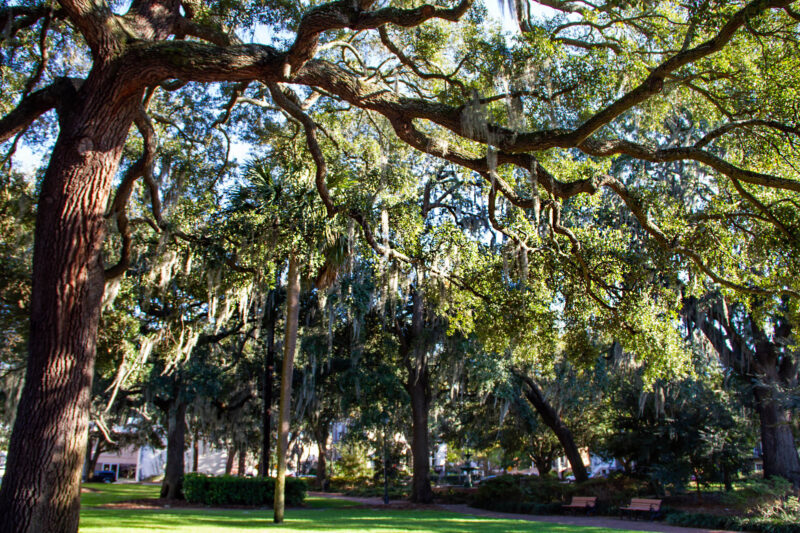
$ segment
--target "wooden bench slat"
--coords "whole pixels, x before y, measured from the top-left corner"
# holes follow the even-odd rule
[[[647,499],[633,498],[627,507],[619,508],[624,511],[642,511],[655,512],[659,511],[663,500],[657,499]]]
[[[581,508],[594,507],[596,504],[597,497],[576,497],[574,496],[570,504],[563,505],[562,507],[567,508]]]

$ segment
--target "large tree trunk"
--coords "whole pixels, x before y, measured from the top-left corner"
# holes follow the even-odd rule
[[[517,373],[527,386],[525,393],[527,399],[541,417],[544,422],[554,433],[561,444],[572,469],[575,480],[579,482],[588,480],[586,469],[571,432],[556,411],[547,401],[538,383],[527,375]]]
[[[416,290],[412,294],[412,320],[410,337],[405,344],[405,357],[408,374],[406,388],[411,400],[412,416],[412,440],[411,444],[412,460],[412,481],[411,502],[428,503],[433,502],[433,493],[430,480],[428,415],[431,396],[429,378],[429,372],[426,347],[424,338],[424,296]]]
[[[37,212],[33,264],[29,353],[25,381],[10,442],[6,471],[0,491],[0,531],[17,533],[36,532],[74,532],[78,530],[80,477],[85,455],[91,386],[94,370],[97,329],[104,287],[104,268],[100,252],[105,234],[104,212],[108,204],[110,188],[136,107],[141,100],[140,92],[120,100],[111,67],[94,69],[74,98],[64,99],[59,110],[60,132],[42,183]]]
[[[795,444],[791,426],[790,412],[781,406],[774,396],[774,392],[770,388],[757,386],[754,389],[757,410],[760,420],[761,438],[763,457],[764,477],[780,476],[790,480],[796,487],[800,485],[800,461]]]
[[[274,379],[275,351],[275,329],[278,312],[276,308],[277,294],[277,287],[270,292],[267,304],[267,309],[264,316],[264,323],[266,331],[266,350],[262,380],[262,437],[261,456],[259,464],[259,476],[268,478],[270,463],[272,414]]]
[[[297,259],[294,252],[290,252],[287,285],[287,303],[284,354],[281,377],[279,408],[277,468],[274,497],[274,523],[282,523],[284,517],[285,495],[285,480],[289,430],[290,424],[291,392],[293,370],[298,328],[300,283]]]
[[[412,437],[411,448],[413,459],[411,501],[421,503],[429,503],[433,501],[433,493],[430,480],[429,449],[429,434],[428,421],[430,396],[428,391],[429,387],[428,368],[425,364],[413,381],[409,385],[409,393],[411,397],[412,415]]]
[[[186,425],[185,417],[186,405],[185,401],[173,399],[170,403],[168,415],[168,429],[167,460],[164,478],[161,489],[161,497],[169,499],[183,499],[182,486],[184,471],[184,460]]]

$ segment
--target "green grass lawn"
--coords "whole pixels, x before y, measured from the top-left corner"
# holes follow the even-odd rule
[[[284,524],[279,527],[272,523],[272,511],[268,509],[240,510],[182,509],[145,510],[105,509],[92,506],[138,498],[156,497],[159,490],[156,486],[86,484],[89,488],[98,489],[99,493],[86,493],[82,495],[81,532],[126,533],[134,532],[207,533],[266,530],[278,532],[299,531],[381,533],[412,531],[425,531],[447,533],[460,533],[466,531],[498,532],[608,533],[615,530],[501,519],[484,518],[455,513],[435,511],[384,511],[356,508],[349,502],[335,499],[308,497],[305,509],[288,509]]]

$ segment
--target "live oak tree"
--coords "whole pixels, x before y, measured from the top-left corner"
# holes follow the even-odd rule
[[[399,139],[416,149],[475,171],[485,179],[491,220],[499,200],[530,211],[535,225],[549,228],[548,246],[564,251],[598,305],[613,308],[620,298],[619,272],[607,273],[602,258],[584,255],[580,238],[561,218],[563,204],[587,202],[599,191],[610,195],[629,216],[629,231],[645,231],[655,244],[716,283],[735,291],[797,297],[796,281],[786,268],[768,268],[764,276],[752,276],[747,265],[722,257],[733,248],[712,246],[704,237],[721,226],[716,221],[744,216],[791,239],[798,181],[794,177],[796,118],[792,90],[799,72],[792,45],[799,16],[790,0],[690,4],[609,2],[592,5],[568,1],[544,1],[558,16],[524,19],[525,34],[512,45],[479,29],[480,11],[468,0],[449,5],[341,1],[306,7],[276,3],[199,4],[174,0],[136,0],[123,15],[103,1],[62,0],[56,8],[29,2],[0,9],[4,50],[28,50],[35,60],[15,63],[31,75],[4,83],[0,141],[10,140],[50,110],[56,110],[58,131],[39,193],[33,265],[29,354],[25,387],[9,451],[9,464],[0,494],[1,528],[11,531],[75,531],[78,518],[78,483],[105,270],[101,254],[111,189],[132,124],[144,139],[142,154],[120,179],[120,204],[134,180],[152,181],[153,139],[148,107],[154,93],[192,83],[234,82],[233,102],[252,84],[266,83],[274,103],[301,123],[316,167],[316,186],[329,216],[353,218],[377,250],[385,249],[372,235],[370,219],[340,203],[327,187],[325,158],[319,147],[317,126],[301,106],[276,84],[294,84],[304,96],[316,91],[325,101],[345,103],[383,117]],[[698,166],[711,196],[725,188],[759,213],[698,219],[708,205],[669,202],[670,193],[624,163],[639,160],[660,167]],[[277,36],[275,46],[240,43],[241,30],[261,21]],[[502,229],[527,252],[536,245],[512,227]],[[793,265],[792,256],[775,255],[775,267]],[[411,259],[388,249],[393,259]],[[126,247],[122,223],[122,259]]]

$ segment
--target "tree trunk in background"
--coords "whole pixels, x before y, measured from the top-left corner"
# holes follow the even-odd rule
[[[91,437],[87,438],[87,443],[83,468],[82,477],[83,482],[86,482],[91,477],[89,468],[90,468],[93,446]]]
[[[281,377],[279,408],[277,468],[274,497],[274,523],[282,523],[284,518],[286,465],[290,419],[292,378],[298,329],[300,281],[296,255],[291,252],[289,258],[289,264],[287,284],[287,292],[286,323],[284,347],[284,354]]]
[[[199,454],[199,450],[198,433],[196,429],[193,438],[193,442],[192,465],[192,472],[198,472]]]
[[[532,458],[538,472],[539,476],[544,476],[550,473],[552,469],[552,458],[543,456],[535,456]]]
[[[247,453],[246,448],[243,446],[239,448],[238,472],[238,477],[245,477],[246,463]]]
[[[161,498],[174,499],[183,499],[182,486],[184,471],[184,460],[186,425],[185,417],[186,409],[186,402],[174,398],[170,403],[168,415],[168,429],[167,460],[164,478],[161,489]]]
[[[769,387],[761,387],[757,386],[753,388],[756,401],[756,409],[759,415],[760,423],[764,473],[765,478],[772,476],[780,476],[790,480],[796,488],[800,485],[800,462],[794,440],[791,424],[791,415],[789,411],[783,408],[775,398],[774,393]]]
[[[430,503],[434,500],[430,480],[429,449],[429,434],[428,421],[430,397],[429,388],[428,368],[425,364],[409,385],[409,393],[411,397],[412,415],[412,437],[411,448],[413,457],[411,501],[419,503]]]
[[[262,398],[263,402],[262,413],[262,439],[261,456],[259,464],[259,476],[268,478],[270,463],[272,414],[274,379],[275,351],[275,330],[278,314],[276,307],[278,284],[276,282],[276,289],[271,290],[268,298],[267,307],[264,317],[264,323],[266,334],[266,350],[262,380]]]
[[[327,445],[329,434],[329,425],[324,423],[319,426],[315,432],[315,438],[318,448],[318,460],[316,478],[319,489],[324,491],[327,490],[328,481],[327,474]]]
[[[776,338],[788,343],[794,336],[791,325],[788,321],[779,319],[772,338],[761,329],[750,311],[746,313],[744,321],[737,322],[731,319],[731,312],[723,298],[717,298],[704,305],[692,296],[683,300],[682,313],[688,325],[698,328],[715,349],[723,366],[729,369],[745,381],[752,384],[756,410],[760,419],[760,432],[764,465],[764,477],[779,476],[791,481],[796,488],[800,488],[800,461],[791,428],[791,415],[775,395],[775,390],[794,386],[796,375],[796,356],[772,342]]]
[[[230,445],[227,449],[226,466],[225,471],[225,475],[231,475],[235,458],[236,452],[236,448]]]
[[[428,416],[431,396],[426,346],[424,340],[424,296],[414,289],[412,296],[412,321],[410,335],[404,346],[406,366],[408,374],[406,389],[411,399],[412,421],[412,440],[411,444],[412,460],[412,482],[411,501],[419,503],[429,503],[433,501],[433,493],[430,481]]]
[[[87,465],[88,475],[87,479],[91,478],[95,471],[99,457],[102,452],[104,448],[104,440],[99,437],[94,449],[92,454],[91,452],[89,464]]]
[[[81,472],[85,458],[89,408],[96,350],[97,331],[105,280],[101,251],[106,229],[105,211],[108,205],[111,186],[136,108],[141,100],[141,91],[121,97],[112,61],[108,67],[95,67],[79,90],[59,103],[59,133],[39,194],[34,243],[29,351],[25,380],[9,445],[6,470],[0,491],[0,531],[4,533],[77,532],[79,520]]]
[[[540,416],[544,422],[555,434],[562,446],[572,469],[575,480],[579,482],[588,480],[586,469],[571,432],[555,410],[547,401],[538,383],[527,375],[516,373],[526,385],[525,396]]]

